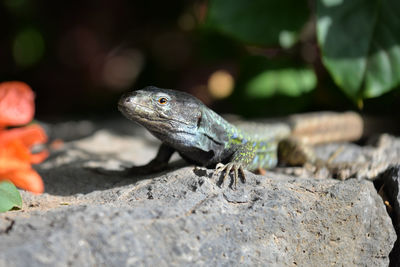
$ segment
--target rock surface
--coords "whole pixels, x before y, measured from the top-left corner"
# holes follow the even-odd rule
[[[356,144],[340,143],[335,143],[317,146],[314,150],[317,158],[329,163],[322,167],[317,169],[313,166],[310,168],[303,168],[291,167],[277,168],[277,171],[302,177],[328,178],[332,177],[343,180],[350,178],[365,179],[373,180],[388,168],[393,165],[400,164],[400,139],[386,134],[382,134],[374,141],[369,142],[364,146],[360,146]]]
[[[297,178],[269,171],[265,177],[247,172],[247,182],[234,191],[225,185],[219,187],[210,170],[191,166],[183,168],[180,161],[175,161],[173,169],[163,173],[129,179],[96,173],[92,168],[100,166],[107,169],[119,169],[122,165],[143,164],[155,155],[156,144],[153,139],[143,140],[143,130],[134,129],[136,136],[123,136],[102,130],[87,138],[66,144],[64,149],[54,152],[49,160],[37,167],[45,182],[46,193],[39,197],[23,192],[24,206],[22,211],[11,211],[0,215],[0,266],[95,266],[187,265],[191,264],[205,266],[221,265],[314,266],[332,265],[343,266],[387,266],[396,237],[391,220],[380,197],[371,181],[352,179],[342,181],[330,179]]]
[[[382,195],[388,206],[389,212],[392,218],[395,229],[398,237],[400,234],[400,165],[396,165],[391,167],[381,174],[377,180],[376,183],[380,189],[380,194]],[[391,266],[400,266],[400,241],[398,238],[390,255],[390,260]]]

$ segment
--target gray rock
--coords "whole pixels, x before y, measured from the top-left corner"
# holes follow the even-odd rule
[[[45,182],[46,193],[37,197],[23,191],[24,206],[22,211],[12,211],[0,215],[0,266],[167,266],[171,265],[222,266],[248,265],[285,266],[322,266],[326,265],[345,266],[388,266],[389,254],[397,237],[381,199],[370,181],[351,179],[344,181],[329,179],[322,180],[297,178],[271,172],[261,176],[247,172],[247,182],[234,191],[225,184],[219,187],[211,170],[195,167],[176,167],[164,173],[130,179],[94,173],[90,168],[100,166],[111,169],[118,169],[126,165],[141,161],[145,162],[155,154],[153,143],[125,146],[126,138],[102,131],[89,138],[67,144],[65,149],[56,153],[45,163],[37,167]]]
[[[364,146],[360,146],[356,144],[342,143],[334,143],[319,145],[313,148],[317,158],[325,162],[327,166],[323,168],[305,168],[291,167],[277,168],[277,171],[288,174],[304,177],[328,178],[332,177],[343,180],[350,178],[365,179],[374,180],[383,172],[392,165],[400,164],[400,139],[386,134],[382,134],[378,138]]]
[[[398,237],[400,234],[400,165],[396,165],[391,167],[381,174],[376,183],[381,189],[381,193],[386,200],[387,200],[389,205],[389,209],[397,235]],[[400,241],[398,238],[395,243],[394,247],[390,255],[390,260],[391,266],[400,266]]]

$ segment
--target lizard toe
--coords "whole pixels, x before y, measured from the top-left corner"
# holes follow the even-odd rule
[[[224,175],[219,183],[220,187],[228,177],[230,174],[233,169],[233,177],[230,186],[232,189],[236,189],[238,184],[239,176],[241,176],[241,179],[244,184],[246,182],[243,166],[240,164],[232,162],[226,164],[218,163],[214,172],[214,175],[218,175],[224,172]]]

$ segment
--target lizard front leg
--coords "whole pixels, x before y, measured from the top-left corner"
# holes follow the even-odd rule
[[[230,162],[226,164],[218,163],[215,170],[214,175],[218,175],[223,172],[225,173],[222,179],[221,184],[227,179],[231,171],[233,171],[233,179],[231,184],[232,188],[236,189],[238,182],[240,176],[243,183],[245,183],[246,179],[244,169],[248,167],[253,161],[256,156],[257,147],[251,143],[247,143],[242,145],[238,145],[236,150],[232,156]]]
[[[168,165],[168,163],[172,155],[175,151],[173,148],[163,143],[162,143],[155,158],[145,165],[131,167],[124,171],[126,176],[137,174],[148,174],[152,173],[159,172],[166,169]]]
[[[250,171],[254,171],[260,168],[271,168],[277,166],[277,143],[273,140],[269,141],[259,141],[247,142],[244,144],[235,144],[236,150],[231,159],[229,163],[225,164],[221,163],[217,164],[215,174],[218,174],[225,171],[225,174],[223,178],[222,183],[228,176],[233,169],[234,174],[233,181],[233,185],[236,187],[240,175],[244,183],[246,181],[244,171],[245,168]]]
[[[169,146],[163,143],[161,145],[155,158],[148,163],[144,165],[131,167],[116,171],[114,170],[109,170],[102,168],[91,168],[92,171],[102,174],[107,175],[115,175],[125,177],[129,177],[135,175],[143,175],[152,173],[159,172],[167,168],[168,162],[175,150]]]

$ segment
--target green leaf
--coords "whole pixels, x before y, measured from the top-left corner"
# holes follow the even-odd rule
[[[307,1],[305,0],[294,1],[290,0],[237,0],[233,1],[223,0],[210,0],[208,10],[207,17],[205,25],[216,30],[223,32],[236,38],[246,43],[269,45],[274,45],[278,44],[280,40],[284,41],[283,45],[287,45],[288,41],[288,32],[291,38],[297,37],[298,33],[305,23],[309,16]],[[292,44],[294,40],[289,40]]]
[[[353,0],[349,1],[339,0],[317,0],[317,33],[318,41],[321,47],[323,63],[331,74],[336,84],[342,88],[347,95],[356,100],[379,96],[389,91],[400,84],[400,0]]]
[[[41,33],[37,30],[32,28],[28,28],[18,33],[16,37],[13,44],[13,54],[15,62],[20,66],[24,67],[28,67],[33,65],[39,62],[43,55],[45,50],[44,39]]]
[[[9,210],[15,207],[20,208],[22,207],[22,200],[19,192],[15,186],[11,182],[5,181],[1,181],[0,184],[0,212],[4,212]]]
[[[246,94],[251,97],[270,97],[277,94],[295,97],[305,93],[309,92],[315,88],[317,83],[317,79],[315,74],[313,70],[306,68],[301,69],[289,68],[284,69],[267,70],[259,74],[252,79],[248,82]]]
[[[248,56],[242,59],[240,67],[240,74],[238,80],[238,85],[245,94],[245,96],[252,99],[257,98],[268,98],[279,95],[281,96],[296,97],[311,91],[317,86],[317,78],[314,70],[302,64],[293,64],[292,59],[291,58],[269,59],[263,56]]]

